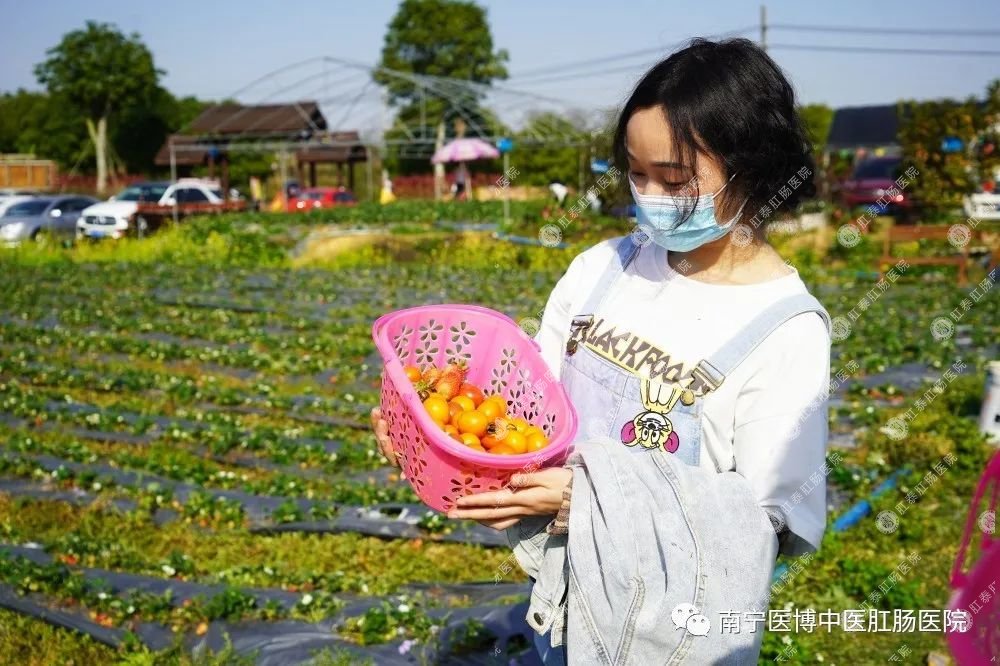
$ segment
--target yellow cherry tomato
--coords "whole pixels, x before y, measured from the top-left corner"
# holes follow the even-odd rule
[[[461,413],[458,417],[457,426],[460,433],[470,433],[479,437],[483,436],[486,432],[489,422],[485,416],[476,410]]]
[[[527,450],[527,441],[522,433],[515,431],[509,431],[503,439],[502,444],[512,449],[516,454],[525,453]]]
[[[456,404],[460,406],[463,411],[473,411],[476,407],[472,399],[463,395],[452,397],[450,404]]]

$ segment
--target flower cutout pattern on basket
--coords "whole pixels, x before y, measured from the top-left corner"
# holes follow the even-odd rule
[[[394,338],[394,350],[395,352],[402,362],[406,362],[405,356],[410,343],[410,339],[414,331],[413,327],[403,324],[399,333]]]
[[[466,346],[472,343],[472,339],[477,333],[469,325],[466,321],[462,320],[455,325],[449,327],[451,334],[450,338],[452,343]]]
[[[552,437],[556,420],[556,416],[553,412],[549,412],[545,414],[544,421],[542,425],[543,432],[545,433],[547,437]]]
[[[425,324],[419,327],[418,343],[415,350],[416,360],[417,364],[435,364],[440,347],[438,343],[439,335],[444,329],[444,325],[432,318]]]
[[[508,379],[514,367],[515,359],[515,350],[512,348],[503,348],[498,366],[492,368],[490,384],[491,389],[490,393],[504,393],[508,387]]]

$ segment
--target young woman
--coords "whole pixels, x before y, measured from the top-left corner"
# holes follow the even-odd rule
[[[796,112],[793,90],[776,64],[754,43],[741,39],[713,42],[699,39],[652,67],[639,82],[622,110],[615,135],[615,163],[627,167],[627,180],[637,207],[638,230],[598,244],[575,258],[550,295],[536,339],[549,365],[566,387],[580,417],[579,444],[591,436],[612,436],[640,455],[674,455],[685,463],[720,471],[735,470],[747,479],[761,507],[775,527],[781,552],[792,556],[817,549],[825,528],[825,480],[821,478],[825,458],[830,352],[829,318],[796,273],[768,243],[763,229],[776,215],[814,193],[809,143]],[[573,478],[569,469],[556,467],[517,476],[510,489],[465,497],[448,516],[478,520],[497,529],[509,528],[525,516],[566,514],[563,492]],[[383,453],[391,462],[396,458],[384,423],[375,409],[372,421]],[[547,663],[563,663],[563,649],[549,650],[545,639],[536,641]]]

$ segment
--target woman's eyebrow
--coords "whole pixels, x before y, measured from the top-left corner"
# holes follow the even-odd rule
[[[684,164],[677,162],[669,161],[663,160],[665,161],[653,161],[652,166],[674,168],[681,169],[688,168]],[[633,160],[638,161],[637,159],[631,151],[627,151],[627,156]]]

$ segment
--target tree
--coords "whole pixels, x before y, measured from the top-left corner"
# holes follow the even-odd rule
[[[823,104],[811,104],[799,107],[798,113],[809,137],[814,153],[818,154],[823,152],[828,137],[834,114],[833,109]]]
[[[67,102],[43,93],[20,90],[15,93],[0,94],[0,152],[29,153],[54,160],[64,169],[76,167],[91,167],[93,163],[90,155],[85,155],[82,149],[87,141],[86,131],[83,125],[66,113]]]
[[[478,105],[484,93],[475,86],[457,86],[451,83],[427,80],[415,81],[413,77],[444,77],[460,79],[488,86],[496,79],[504,79],[508,76],[504,64],[509,58],[504,49],[495,52],[485,10],[472,2],[461,0],[403,0],[386,33],[379,66],[373,74],[374,80],[386,88],[389,104],[400,108],[398,118],[406,122],[408,129],[417,126],[417,137],[435,141],[436,146],[442,145],[445,137],[455,133],[454,119],[478,123]],[[438,186],[443,176],[443,168],[435,168],[435,175]]]
[[[155,68],[152,54],[135,33],[126,38],[114,25],[88,21],[85,29],[68,32],[58,45],[47,51],[48,59],[35,67],[35,74],[40,84],[45,85],[53,97],[63,98],[76,110],[84,115],[86,127],[94,148],[97,170],[97,191],[102,194],[106,189],[108,170],[107,150],[108,144],[108,119],[118,112],[147,104],[157,89],[158,76],[163,73]]]
[[[585,142],[588,136],[587,132],[567,118],[551,112],[532,114],[524,128],[515,135],[515,143],[521,148],[511,155],[520,173],[519,184],[548,185],[553,179],[568,184],[577,184],[579,176],[581,148],[570,144],[577,142]],[[562,141],[566,145],[546,145],[541,141],[551,142]],[[589,154],[586,171],[589,175]]]
[[[995,150],[976,152],[972,147],[983,145],[985,138],[996,147],[996,127],[1000,119],[1000,82],[995,81],[987,87],[985,100],[970,98],[961,102],[948,99],[922,102],[904,101],[899,103],[900,128],[898,133],[906,167],[915,167],[917,175],[910,186],[914,197],[933,212],[943,212],[961,205],[963,196],[976,190],[984,173],[990,173],[1000,162],[1000,153]],[[954,152],[944,152],[942,142],[949,138],[958,138],[964,149]]]

